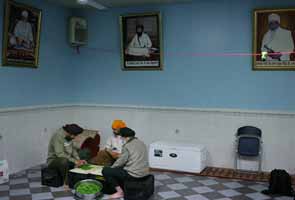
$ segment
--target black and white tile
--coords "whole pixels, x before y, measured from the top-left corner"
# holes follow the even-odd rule
[[[166,199],[173,200],[268,200],[272,199],[277,200],[294,200],[290,197],[283,197],[281,196],[271,197],[261,194],[261,191],[267,188],[267,183],[253,182],[225,179],[178,174],[172,173],[154,172],[155,178],[155,193],[151,198],[151,200],[162,200]],[[36,167],[11,176],[9,183],[1,184],[0,187],[0,200],[74,200],[72,191],[64,191],[63,187],[57,188],[46,187],[41,185],[41,167]],[[108,199],[107,194],[101,199]]]

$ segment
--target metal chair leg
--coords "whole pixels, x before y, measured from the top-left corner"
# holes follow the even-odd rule
[[[259,157],[259,163],[258,170],[260,174],[262,170],[262,156],[260,152]]]
[[[237,153],[236,152],[235,156],[234,169],[237,170],[238,161],[238,157],[239,157]]]

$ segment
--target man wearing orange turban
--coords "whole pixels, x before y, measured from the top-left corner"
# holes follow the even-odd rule
[[[125,143],[123,138],[119,135],[119,132],[121,128],[125,128],[126,126],[125,122],[121,120],[114,120],[112,124],[113,135],[109,138],[107,140],[106,145],[104,150],[99,151],[96,157],[92,159],[91,163],[98,165],[101,165],[108,166],[112,165],[115,160],[120,156],[122,149],[122,147],[124,144]]]
[[[118,158],[119,154],[121,154],[122,147],[124,143],[124,141],[119,134],[120,129],[122,128],[126,128],[126,125],[124,121],[120,120],[114,120],[112,124],[113,134],[114,134],[112,137],[108,138],[106,145],[106,149],[115,159]]]
[[[118,129],[125,128],[126,126],[125,122],[121,120],[114,120],[112,124],[112,129],[117,131],[118,133]]]

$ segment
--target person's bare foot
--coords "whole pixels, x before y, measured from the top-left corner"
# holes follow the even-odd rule
[[[124,197],[124,193],[122,192],[117,192],[109,196],[109,199],[116,199],[123,198]]]
[[[64,184],[66,185],[63,186],[65,191],[70,191],[70,189],[69,185]]]

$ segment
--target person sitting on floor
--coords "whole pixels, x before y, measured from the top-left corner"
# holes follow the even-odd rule
[[[102,173],[109,187],[113,188],[117,191],[109,197],[112,199],[115,198],[120,198],[124,196],[124,193],[120,185],[123,185],[125,180],[132,177],[136,178],[140,178],[149,175],[149,171],[148,154],[147,148],[145,144],[137,138],[135,136],[135,132],[131,129],[126,127],[120,129],[119,134],[124,138],[125,142],[122,149],[122,153],[116,161],[111,167],[103,167]]]
[[[73,144],[72,140],[76,138],[76,136],[77,136],[83,132],[83,128],[82,128],[76,124],[67,124],[57,131],[52,137],[49,144],[48,149],[48,155],[47,162],[48,168],[53,168],[57,170],[62,177],[64,182],[64,187],[66,188],[68,187],[68,183],[67,176],[69,169],[80,166],[87,163],[85,160],[80,160],[79,155],[77,150],[73,145]]]
[[[113,136],[109,138],[108,139],[105,147],[107,151],[111,154],[114,159],[117,159],[121,153],[122,149],[122,147],[124,144],[124,140],[119,134],[119,132],[121,128],[125,128],[126,126],[125,122],[121,120],[114,120],[112,124]]]
[[[98,152],[97,156],[90,161],[93,164],[107,166],[111,166],[121,153],[123,144],[124,144],[124,140],[119,134],[120,129],[126,127],[126,123],[124,121],[120,120],[114,120],[112,124],[112,128],[113,134],[109,139],[108,137],[106,144],[105,149]]]

